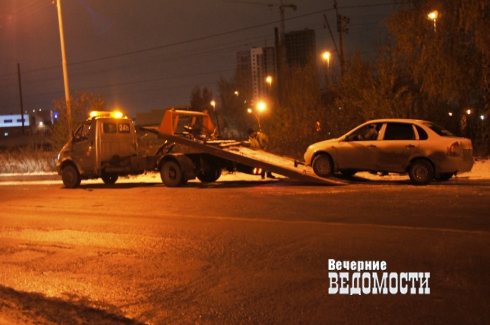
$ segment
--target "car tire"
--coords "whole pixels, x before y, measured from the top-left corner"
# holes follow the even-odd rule
[[[115,184],[118,179],[118,175],[116,174],[105,174],[101,176],[101,177],[104,183],[108,185],[112,185]]]
[[[313,159],[312,166],[315,173],[317,175],[320,177],[328,177],[332,175],[333,171],[333,164],[331,158],[326,154],[320,154]]]
[[[439,177],[435,177],[435,180],[438,181],[447,181],[453,177],[454,173],[441,173]]]
[[[68,188],[75,188],[79,186],[81,182],[81,177],[77,169],[72,165],[68,165],[64,167],[63,167],[61,175],[62,177],[63,184]]]
[[[420,159],[413,162],[408,169],[408,173],[411,180],[415,185],[425,185],[431,182],[434,178],[434,169],[432,165],[429,161]]]
[[[167,187],[177,187],[183,184],[183,174],[179,164],[176,162],[171,160],[169,161],[164,162],[161,168],[160,173],[162,181]]]

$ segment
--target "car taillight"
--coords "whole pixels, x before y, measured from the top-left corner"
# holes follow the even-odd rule
[[[458,156],[460,155],[459,150],[459,142],[455,142],[449,147],[448,148],[447,152],[448,156]]]

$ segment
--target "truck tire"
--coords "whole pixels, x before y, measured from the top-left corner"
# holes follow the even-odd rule
[[[209,168],[203,171],[199,171],[197,178],[202,182],[206,183],[215,182],[221,175],[221,169],[217,168]]]
[[[179,164],[172,160],[164,162],[161,168],[160,173],[162,181],[167,187],[177,187],[183,184],[183,174]]]
[[[110,185],[115,184],[118,179],[118,175],[116,174],[103,174],[101,177],[104,183]]]
[[[418,159],[411,163],[408,169],[408,173],[411,180],[415,185],[425,185],[431,182],[434,178],[434,169],[431,163],[427,161],[422,159]]]
[[[68,188],[75,188],[79,186],[81,182],[81,177],[77,169],[72,165],[68,165],[64,167],[63,167],[61,175],[62,177],[63,184]]]
[[[329,177],[333,172],[333,165],[332,161],[328,155],[326,154],[321,154],[317,156],[313,159],[313,161],[312,166],[314,171],[317,176],[325,178],[325,177]]]

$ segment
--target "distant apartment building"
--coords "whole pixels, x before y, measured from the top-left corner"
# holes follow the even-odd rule
[[[305,30],[293,31],[289,32],[285,34],[285,38],[284,40],[286,52],[286,62],[289,67],[298,66],[303,67],[309,64],[315,64],[317,55],[316,50],[316,38],[315,31],[311,29],[303,29]]]
[[[267,76],[271,76],[274,83],[277,81],[277,72],[276,47],[260,47],[236,52],[236,77],[238,89],[248,89],[252,94],[253,101],[256,101],[267,96],[270,90],[270,85],[266,80]],[[304,67],[309,64],[315,64],[317,55],[316,50],[316,38],[315,31],[311,29],[303,29],[305,30],[292,31],[285,34],[284,43],[284,60],[289,67],[299,66]]]
[[[238,86],[247,89],[251,89],[253,100],[255,101],[259,100],[267,95],[269,91],[270,84],[267,83],[266,78],[270,75],[274,81],[277,75],[276,56],[275,47],[262,47],[260,48],[253,48],[247,51],[241,51],[236,53],[236,62],[237,80]]]
[[[240,51],[236,52],[236,75],[237,87],[243,91],[243,90],[251,88],[252,82],[252,72],[251,51],[249,50]]]

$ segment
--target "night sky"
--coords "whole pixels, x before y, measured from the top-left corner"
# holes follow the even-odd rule
[[[255,47],[274,46],[274,27],[279,27],[279,0],[88,0],[62,0],[63,19],[70,88],[72,94],[77,90],[85,90],[102,95],[107,101],[109,109],[117,108],[134,117],[137,112],[144,112],[169,106],[188,105],[192,89],[197,86],[209,88],[218,97],[216,83],[222,77],[229,79],[233,76],[235,65],[235,52]],[[56,6],[49,0],[0,0],[0,114],[19,114],[20,107],[17,65],[20,64],[24,110],[51,109],[54,98],[64,98],[64,92],[58,19]],[[348,54],[358,48],[366,55],[374,55],[373,44],[384,31],[381,22],[390,14],[391,0],[338,0],[339,13],[350,18],[349,31],[345,39]],[[316,30],[318,55],[325,50],[334,51],[334,46],[328,31],[324,26],[325,13],[338,43],[333,0],[284,0],[283,5],[296,4],[298,11],[285,7],[286,32],[308,28]],[[333,70],[339,60],[334,56],[331,62]]]

